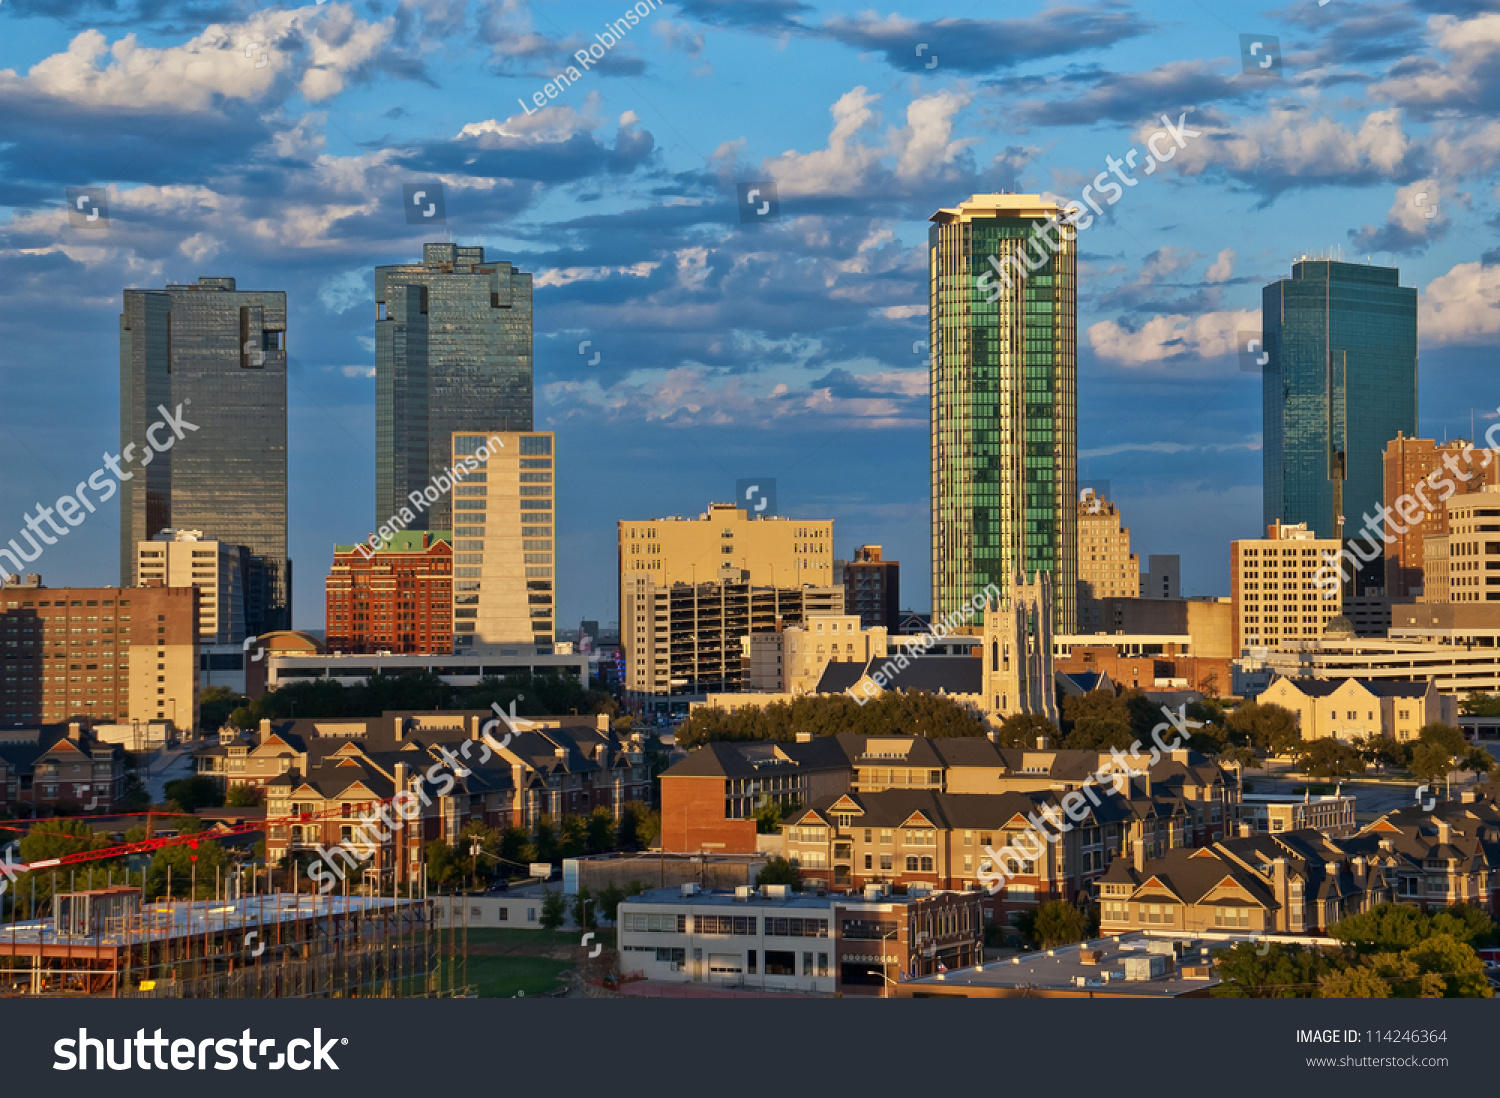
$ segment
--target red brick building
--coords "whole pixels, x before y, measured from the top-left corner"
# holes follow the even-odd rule
[[[450,532],[409,530],[397,533],[382,549],[371,551],[368,545],[335,547],[334,564],[326,582],[326,648],[331,653],[370,654],[381,652],[424,655],[452,652],[452,549]]]

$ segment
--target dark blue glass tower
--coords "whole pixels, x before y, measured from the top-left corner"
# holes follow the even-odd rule
[[[1264,522],[1304,523],[1320,537],[1356,538],[1383,499],[1383,450],[1399,432],[1411,437],[1417,433],[1417,290],[1399,285],[1399,269],[1306,258],[1294,264],[1292,275],[1263,289],[1263,336],[1268,359],[1263,374],[1264,457]],[[1382,584],[1379,555],[1367,571],[1362,569],[1358,589]]]

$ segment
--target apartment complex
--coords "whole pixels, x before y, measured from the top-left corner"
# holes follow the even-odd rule
[[[1305,522],[1293,526],[1272,522],[1264,539],[1237,540],[1231,543],[1232,653],[1237,656],[1252,647],[1272,647],[1290,640],[1321,636],[1329,620],[1341,615],[1342,588],[1327,577],[1337,575],[1341,545],[1337,538],[1318,538]]]
[[[194,587],[200,592],[200,638],[203,645],[240,645],[246,638],[244,580],[250,569],[248,548],[203,539],[201,531],[163,530],[152,540],[138,545],[137,571],[141,586]]]
[[[833,574],[833,522],[758,516],[734,504],[712,504],[696,520],[679,517],[617,523],[622,601],[622,636],[625,620],[623,591],[629,579],[643,575],[659,588],[712,581],[725,566],[741,571],[750,585],[770,588],[827,587],[843,581]]]
[[[1260,702],[1279,705],[1297,715],[1301,736],[1305,741],[1331,737],[1345,742],[1377,736],[1401,742],[1416,741],[1423,726],[1438,722],[1452,724],[1456,722],[1456,699],[1442,695],[1432,681],[1391,681],[1354,678],[1326,679],[1277,677],[1258,698]]]
[[[1292,276],[1264,287],[1262,317],[1266,363],[1263,373],[1264,463],[1264,523],[1270,525],[1301,524],[1318,539],[1350,540],[1385,499],[1384,453],[1390,440],[1417,433],[1417,290],[1399,285],[1399,269],[1302,257],[1292,268]],[[1384,561],[1378,550],[1346,588],[1350,595],[1385,586]]]
[[[1385,545],[1385,595],[1392,598],[1425,596],[1426,601],[1447,602],[1446,592],[1439,598],[1426,580],[1426,539],[1443,538],[1442,556],[1445,561],[1449,514],[1444,495],[1457,499],[1486,485],[1500,484],[1500,463],[1486,457],[1487,451],[1461,439],[1441,442],[1398,435],[1387,444],[1383,457],[1384,504],[1394,509],[1403,495],[1432,504],[1403,514],[1393,512],[1395,518],[1382,528],[1392,540]]]
[[[845,590],[845,611],[858,616],[861,623],[866,629],[883,628],[890,632],[898,632],[900,619],[900,566],[898,561],[883,559],[883,548],[878,545],[864,545],[857,548],[852,559],[845,563],[842,580]]]
[[[627,899],[619,906],[621,973],[667,982],[770,991],[883,996],[902,979],[982,961],[983,922],[977,893],[931,892],[891,895],[876,886],[860,897],[790,891],[786,886],[742,887],[733,892],[707,892],[694,883],[674,889],[655,889]]]
[[[547,654],[554,651],[556,606],[554,436],[551,432],[498,432],[453,435],[451,459],[456,470],[464,460],[479,464],[478,471],[467,471],[453,489],[453,649],[454,653]]]
[[[391,540],[372,550],[368,544],[334,546],[334,561],[326,583],[326,648],[333,654],[445,654],[452,651],[453,571],[452,533],[446,531],[405,530],[395,533]]]
[[[993,582],[1007,596],[1007,584],[1018,574],[1050,573],[1056,594],[1054,632],[1064,635],[1076,632],[1078,542],[1076,484],[1077,478],[1076,243],[1059,206],[1036,195],[990,193],[935,212],[929,233],[932,555],[932,604],[935,619],[953,614]]]
[[[1105,627],[1102,598],[1137,598],[1142,584],[1139,557],[1130,551],[1130,532],[1123,524],[1116,504],[1091,494],[1078,502],[1078,597],[1077,628],[1080,633],[1103,631]]]
[[[125,791],[125,755],[122,746],[101,741],[77,721],[64,725],[31,725],[0,728],[0,813],[11,816],[49,814],[59,811],[106,813],[113,810]]]
[[[1470,793],[1454,801],[1441,801],[1430,811],[1414,806],[1386,814],[1348,838],[1335,838],[1316,830],[1290,831],[1225,840],[1199,850],[1174,850],[1163,857],[1135,863],[1120,858],[1099,882],[1103,935],[1145,930],[1184,932],[1223,930],[1276,934],[1321,933],[1340,920],[1385,902],[1412,904],[1427,909],[1468,902],[1494,915],[1500,819],[1493,802]]]
[[[1294,793],[1278,794],[1242,794],[1242,823],[1255,833],[1277,833],[1312,829],[1337,838],[1351,836],[1356,830],[1356,799],[1353,795],[1329,794],[1315,795],[1305,791],[1300,797]]]
[[[292,585],[287,532],[287,311],[284,291],[238,291],[234,278],[204,277],[195,284],[169,285],[162,290],[125,289],[120,326],[120,445],[123,452],[137,452],[162,438],[162,408],[192,424],[169,449],[157,450],[121,484],[120,587],[140,586],[138,547],[167,528],[201,530],[208,540],[248,547],[250,560],[244,579],[247,635],[291,628]]]
[[[0,585],[0,638],[4,654],[0,664],[0,721],[22,724],[57,724],[75,720],[91,723],[169,720],[179,728],[196,728],[198,713],[200,591],[193,587],[107,588],[47,588],[34,576]]]
[[[483,247],[444,243],[424,243],[422,262],[375,267],[377,420],[375,529],[406,508],[411,495],[433,488],[439,498],[428,505],[424,525],[444,530],[454,525],[450,492],[435,482],[449,464],[455,432],[529,432],[533,425],[533,277],[507,262],[486,260]]]
[[[687,697],[739,692],[745,683],[746,639],[753,634],[774,633],[784,626],[803,623],[818,615],[842,615],[844,588],[828,586],[782,588],[751,584],[746,571],[726,565],[714,581],[659,586],[649,574],[622,576],[621,646],[626,658],[626,689],[642,705],[674,704],[685,709]]]

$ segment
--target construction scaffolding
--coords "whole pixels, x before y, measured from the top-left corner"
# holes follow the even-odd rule
[[[0,997],[231,998],[294,997],[456,997],[474,994],[467,984],[467,920],[455,927],[435,915],[442,897],[268,893],[209,899],[147,903],[140,887],[112,887],[53,895],[50,917],[20,920],[18,906],[9,925],[0,925]]]

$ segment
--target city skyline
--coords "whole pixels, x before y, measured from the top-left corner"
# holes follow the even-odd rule
[[[1164,17],[1086,9],[1068,34],[1041,8],[955,30],[934,5],[896,24],[820,10],[726,17],[703,5],[659,11],[559,98],[530,98],[568,59],[568,40],[618,13],[589,3],[547,25],[522,9],[465,52],[472,27],[417,17],[406,40],[453,50],[439,78],[403,59],[382,14],[335,4],[265,14],[225,7],[223,39],[169,16],[132,19],[140,73],[203,65],[203,80],[140,85],[140,116],[126,126],[101,106],[95,77],[130,91],[142,79],[102,54],[91,77],[68,60],[67,43],[86,32],[117,43],[124,31],[85,8],[66,22],[4,5],[14,116],[55,119],[17,140],[55,142],[59,155],[4,160],[12,185],[0,261],[14,296],[7,352],[13,467],[0,496],[16,527],[38,498],[55,498],[118,446],[116,395],[96,381],[113,348],[120,289],[219,274],[288,291],[292,557],[302,559],[295,624],[317,629],[330,548],[366,534],[375,490],[375,356],[368,315],[374,265],[407,263],[438,231],[408,219],[403,186],[444,182],[446,234],[533,273],[536,296],[536,426],[559,434],[559,573],[568,579],[557,621],[613,617],[612,523],[624,517],[694,512],[752,473],[779,477],[783,513],[839,521],[838,556],[872,542],[906,564],[905,604],[928,606],[925,348],[925,218],[968,195],[1009,189],[1069,198],[1168,118],[1202,134],[1133,186],[1079,239],[1079,478],[1109,480],[1141,554],[1181,553],[1184,594],[1228,591],[1227,542],[1260,529],[1259,376],[1240,369],[1236,333],[1257,329],[1259,292],[1299,255],[1332,251],[1400,267],[1421,309],[1421,438],[1484,432],[1484,347],[1499,329],[1485,143],[1484,15],[1431,16],[1406,6],[1373,23],[1334,3],[1306,15],[1256,16],[1285,54],[1279,77],[1246,73],[1234,33],[1189,4]],[[119,513],[104,507],[34,564],[50,585],[111,583]],[[738,183],[776,182],[777,221],[752,225],[736,210]],[[105,226],[66,214],[66,190],[107,183]],[[797,91],[763,86],[785,51],[817,80]],[[1452,85],[1424,84],[1397,62],[1416,72],[1452,75]],[[756,93],[708,97],[690,89],[711,85]],[[1305,132],[1325,142],[1310,153],[1289,136]],[[138,154],[163,131],[185,137]],[[74,76],[46,79],[46,60]],[[1333,80],[1344,98],[1315,94]]]

